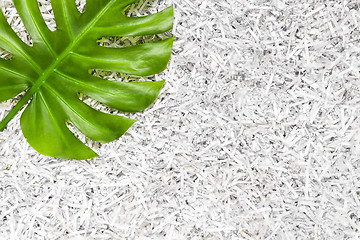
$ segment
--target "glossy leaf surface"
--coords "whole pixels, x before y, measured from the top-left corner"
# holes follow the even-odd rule
[[[99,46],[97,40],[105,36],[135,36],[159,34],[171,30],[173,22],[173,9],[170,7],[158,13],[142,17],[127,17],[123,13],[127,7],[138,0],[88,0],[84,14],[79,12],[73,0],[51,0],[57,27],[56,31],[49,31],[39,10],[37,0],[14,0],[15,6],[33,41],[33,46],[29,46],[20,40],[9,25],[1,12],[0,17],[0,47],[11,53],[15,57],[10,60],[0,59],[0,102],[10,99],[25,90],[24,96],[3,120],[0,124],[0,130],[4,129],[6,125],[24,105],[28,104],[21,117],[21,127],[24,135],[32,147],[42,154],[54,157],[69,159],[89,159],[98,155],[77,139],[67,127],[65,122],[70,122],[80,131],[90,139],[103,143],[112,141],[124,134],[135,121],[127,118],[98,111],[90,107],[79,99],[78,93],[82,93],[106,105],[124,112],[139,112],[147,108],[157,97],[164,82],[118,82],[102,79],[89,74],[89,69],[108,70],[142,76],[152,75],[164,71],[170,58],[173,41],[171,38],[155,42],[120,48],[111,48]]]

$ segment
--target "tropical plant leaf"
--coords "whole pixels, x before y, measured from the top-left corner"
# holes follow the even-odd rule
[[[74,0],[51,0],[57,27],[56,31],[50,31],[45,23],[38,6],[37,0],[14,0],[15,6],[33,41],[33,47],[22,42],[7,22],[0,10],[0,47],[11,53],[14,58],[10,60],[0,59],[0,102],[10,99],[26,90],[25,94],[0,124],[0,132],[4,129],[8,123],[24,105],[28,104],[21,117],[21,127],[24,135],[32,147],[42,154],[54,157],[70,159],[88,159],[98,156],[95,152],[82,143],[66,126],[66,122],[70,122],[81,132],[90,139],[103,143],[112,141],[124,134],[135,121],[127,118],[98,111],[90,107],[79,99],[78,93],[84,94],[100,102],[123,112],[139,112],[147,108],[157,97],[163,85],[164,81],[152,82],[118,82],[102,79],[89,74],[89,69],[99,69],[119,72],[142,76],[152,75],[164,71],[170,58],[174,38],[169,38],[160,41],[119,48],[102,47],[97,44],[97,40],[105,36],[137,36],[158,34],[171,30],[173,23],[173,8],[170,7],[158,13],[142,17],[128,17],[123,14],[127,6],[139,0],[88,0],[84,14],[78,11]]]

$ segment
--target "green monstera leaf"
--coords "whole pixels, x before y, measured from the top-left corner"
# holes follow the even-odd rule
[[[11,53],[14,58],[10,60],[0,59],[0,102],[7,100],[26,90],[24,95],[0,124],[0,132],[4,129],[9,121],[21,110],[24,105],[28,104],[21,117],[21,126],[24,136],[33,148],[44,155],[68,159],[88,159],[98,156],[95,152],[82,143],[67,127],[66,122],[70,122],[88,138],[103,143],[111,142],[124,134],[135,121],[127,118],[98,111],[90,107],[78,98],[80,92],[100,102],[123,112],[139,112],[147,108],[157,97],[164,83],[163,81],[153,82],[119,82],[106,80],[89,74],[89,69],[100,69],[142,76],[152,75],[164,71],[170,58],[174,37],[159,41],[120,48],[99,47],[97,40],[107,36],[142,36],[163,33],[171,29],[173,24],[173,8],[170,7],[158,13],[142,17],[130,17],[123,15],[126,8],[137,0],[88,0],[83,14],[78,11],[74,0],[51,0],[57,27],[55,31],[49,30],[40,12],[37,0],[14,0],[15,6],[33,41],[33,46],[29,46],[19,39],[7,22],[3,14],[0,14],[0,47]]]

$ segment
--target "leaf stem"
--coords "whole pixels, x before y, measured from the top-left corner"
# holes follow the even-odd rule
[[[31,98],[34,93],[34,88],[30,88],[21,99],[10,111],[7,115],[0,123],[0,132],[1,132],[5,129],[7,125],[15,116],[22,108]]]

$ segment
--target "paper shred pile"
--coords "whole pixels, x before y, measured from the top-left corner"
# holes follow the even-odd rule
[[[156,12],[174,3],[175,21],[173,33],[176,37],[171,61],[166,71],[149,79],[166,80],[166,84],[156,103],[143,113],[127,115],[139,121],[120,139],[103,146],[88,141],[101,156],[88,161],[66,161],[40,155],[28,145],[21,132],[18,115],[0,135],[0,239],[124,239],[225,240],[338,239],[360,239],[360,3],[356,0],[331,1],[303,0],[181,0],[152,2],[144,0],[129,9],[129,14],[137,16]],[[10,0],[2,0],[2,9],[11,25],[24,41],[31,41]],[[40,0],[39,5],[50,28],[56,29],[49,0]],[[10,110],[16,99],[0,104],[0,119]],[[119,74],[99,73],[99,75],[116,80],[130,77]],[[102,111],[110,111],[107,107],[88,101]],[[83,10],[85,2],[78,2],[79,8]]]

